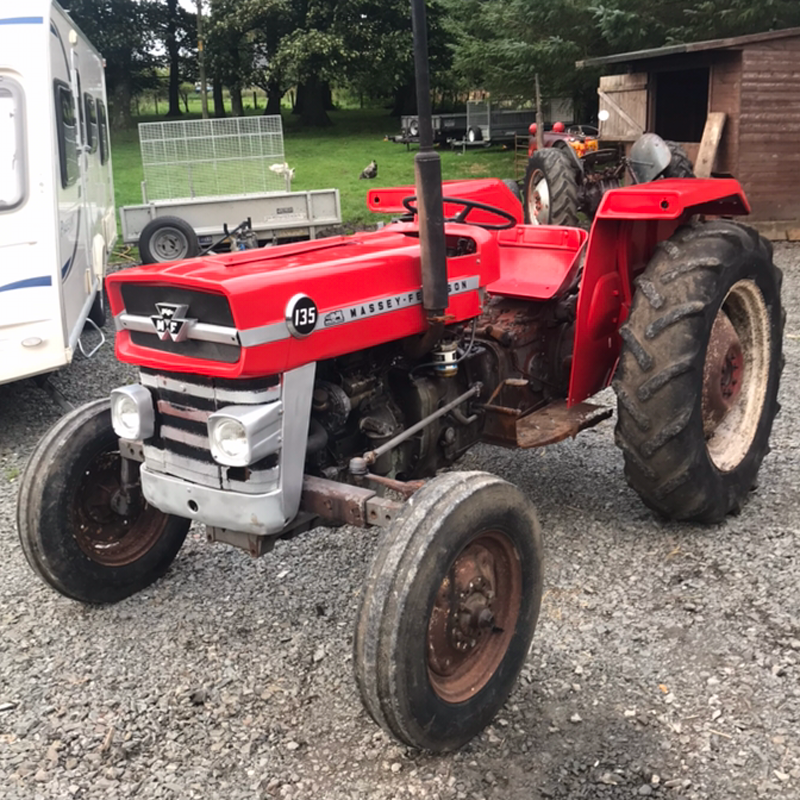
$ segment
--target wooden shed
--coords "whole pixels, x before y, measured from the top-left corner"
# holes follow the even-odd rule
[[[800,28],[796,28],[626,53],[580,61],[578,67],[603,67],[618,74],[602,76],[599,87],[600,108],[609,111],[609,119],[601,125],[602,138],[632,143],[643,131],[654,131],[664,138],[682,143],[699,173],[732,175],[742,183],[753,208],[752,221],[770,238],[800,240]]]

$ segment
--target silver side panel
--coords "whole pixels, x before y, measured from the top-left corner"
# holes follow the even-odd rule
[[[280,459],[276,468],[252,474],[248,482],[226,481],[227,490],[210,485],[216,477],[209,468],[192,459],[188,459],[145,445],[145,462],[141,471],[142,491],[147,502],[166,513],[197,520],[211,526],[258,535],[268,535],[280,532],[297,514],[301,498],[311,404],[316,364],[312,363],[283,374],[282,386],[262,393],[269,396],[271,402],[280,399],[283,406]],[[181,383],[162,376],[141,375],[154,385],[180,391],[168,383]],[[199,396],[201,389],[214,393],[214,389],[193,385],[183,390]],[[228,391],[228,395],[240,395],[252,400],[253,393]],[[216,390],[218,400],[221,390]]]

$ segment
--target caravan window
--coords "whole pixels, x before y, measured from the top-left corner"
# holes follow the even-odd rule
[[[22,88],[14,81],[3,78],[0,82],[0,212],[17,206],[24,200],[26,189]]]
[[[55,81],[56,120],[61,180],[63,189],[73,185],[77,180],[79,176],[77,130],[74,99],[70,88],[64,83],[60,81]]]
[[[86,123],[86,144],[89,148],[91,153],[95,153],[98,148],[98,133],[97,116],[95,106],[95,101],[87,92],[84,96]]]
[[[97,100],[97,112],[99,127],[99,144],[101,156],[101,163],[106,164],[108,160],[110,150],[109,146],[108,123],[105,105],[102,100]]]

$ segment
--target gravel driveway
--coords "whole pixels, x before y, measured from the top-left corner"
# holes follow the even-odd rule
[[[541,451],[513,452],[478,446],[463,461],[463,468],[489,470],[519,484],[538,507],[546,544],[546,593],[531,655],[512,697],[492,726],[460,753],[434,758],[398,746],[373,725],[358,701],[350,664],[354,616],[361,584],[379,533],[348,528],[319,529],[278,547],[260,561],[222,545],[208,545],[194,529],[168,575],[148,590],[113,607],[88,608],[60,597],[32,574],[19,548],[14,522],[18,477],[35,442],[61,413],[50,398],[31,381],[0,387],[0,536],[5,554],[0,590],[0,794],[6,800],[76,798],[441,798],[721,798],[800,797],[800,496],[795,465],[800,441],[800,245],[778,245],[775,260],[785,271],[783,298],[788,312],[780,413],[756,491],[741,514],[714,528],[665,523],[648,511],[625,484],[611,420],[569,442]],[[103,395],[134,373],[116,362],[109,344],[92,361],[79,360],[53,380],[75,404]]]

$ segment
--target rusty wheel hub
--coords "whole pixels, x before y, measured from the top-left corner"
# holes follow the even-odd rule
[[[763,412],[770,372],[770,316],[760,289],[752,279],[744,279],[739,281],[730,289],[714,321],[709,338],[703,372],[702,407],[703,430],[709,456],[719,470],[728,471],[735,469],[746,456],[754,440]]]
[[[457,556],[439,588],[429,620],[427,636],[428,672],[433,688],[440,697],[449,702],[462,702],[475,694],[486,684],[502,661],[514,632],[522,598],[522,580],[519,557],[511,541],[501,532],[488,532],[477,537]]]
[[[741,343],[733,325],[725,312],[721,310],[716,318],[711,331],[704,369],[703,400],[703,411],[704,431],[706,438],[710,436],[734,404],[741,390],[743,377],[744,357]]]
[[[73,528],[76,541],[85,555],[95,562],[108,567],[120,567],[135,561],[151,548],[162,534],[167,517],[142,502],[125,513],[118,512],[121,487],[120,458],[118,452],[104,452],[95,457],[85,469],[74,497],[72,510]]]

